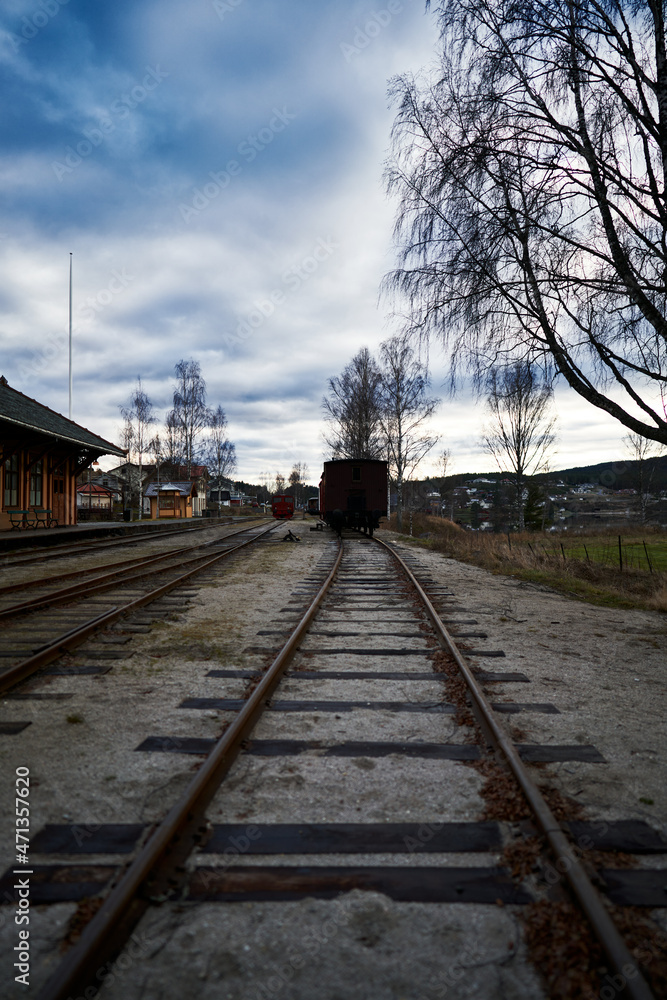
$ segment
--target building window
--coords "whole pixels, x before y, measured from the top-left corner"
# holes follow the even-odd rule
[[[30,471],[29,506],[33,507],[35,506],[40,507],[42,504],[42,489],[43,477],[42,473],[43,463],[41,459],[31,466]]]
[[[14,455],[4,461],[4,507],[16,507],[18,503],[19,462],[19,455]]]
[[[361,467],[352,467],[352,481],[361,481]]]

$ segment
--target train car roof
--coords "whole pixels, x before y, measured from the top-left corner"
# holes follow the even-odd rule
[[[328,465],[342,463],[363,464],[361,463],[370,464],[387,464],[387,460],[381,459],[368,459],[346,458],[341,459],[333,459],[325,461],[324,466]]]

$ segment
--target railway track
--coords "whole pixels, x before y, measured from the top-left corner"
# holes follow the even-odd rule
[[[516,822],[470,822],[468,804],[479,785],[475,765],[505,757],[553,851],[542,870],[558,870],[558,893],[565,874],[604,947],[613,981],[625,983],[616,993],[646,1000],[652,995],[579,861],[572,826],[558,824],[528,773],[527,762],[596,759],[595,747],[516,745],[499,719],[526,713],[555,711],[555,705],[498,702],[492,710],[480,689],[480,679],[492,671],[474,673],[456,644],[485,639],[445,587],[423,578],[421,586],[388,550],[355,536],[334,556],[330,546],[317,569],[292,591],[292,597],[245,652],[250,665],[209,670],[220,697],[183,699],[182,714],[217,711],[227,722],[219,740],[159,730],[148,734],[135,749],[151,758],[203,759],[186,790],[155,829],[133,824],[73,823],[46,827],[31,849],[50,863],[38,866],[36,901],[83,900],[95,894],[105,900],[40,995],[40,1000],[84,995],[136,927],[140,937],[158,902],[169,908],[223,906],[226,929],[239,923],[237,902],[259,907],[319,898],[342,921],[334,902],[357,890],[413,905],[441,905],[440,919],[452,903],[494,910],[485,930],[510,934],[506,913],[523,909],[537,898],[555,899],[549,880],[513,878],[502,860],[527,838]],[[465,724],[466,703],[441,682],[451,680],[453,669],[464,679],[480,728]],[[518,995],[541,996],[539,984],[519,969],[516,982],[506,981]],[[579,824],[576,831],[599,850],[614,848],[614,835],[595,844],[595,824]],[[120,980],[107,994],[127,997],[132,984]],[[355,993],[351,984],[345,996],[391,996],[390,992]],[[442,995],[435,979],[432,994],[422,986],[420,996]],[[308,792],[286,794],[292,780]],[[466,656],[497,653],[473,647]],[[172,996],[164,981],[151,987]],[[482,984],[478,996],[495,995]]]
[[[155,554],[145,555],[108,564],[101,569],[81,569],[68,573],[16,581],[0,589],[0,695],[10,690],[18,683],[82,644],[102,628],[107,628],[129,614],[161,598],[232,553],[259,538],[275,527],[273,523],[267,526],[245,525],[216,538]],[[103,672],[104,666],[86,669],[88,673]],[[114,656],[110,646],[105,651],[107,659]],[[68,669],[72,673],[79,672],[75,666]],[[15,600],[20,591],[24,592],[20,600]],[[127,641],[117,636],[117,644]]]
[[[120,522],[117,528],[110,527],[109,533],[114,533],[117,537],[107,538],[78,538],[74,541],[53,544],[50,536],[38,535],[35,539],[35,545],[27,549],[13,549],[0,553],[0,565],[7,570],[20,566],[43,563],[49,560],[100,552],[109,549],[122,548],[153,541],[172,538],[182,535],[195,535],[214,526],[233,523],[234,517],[215,521],[201,520],[194,524],[176,527],[171,524],[155,527],[156,522],[152,522],[152,527],[147,530],[132,529],[130,533]]]

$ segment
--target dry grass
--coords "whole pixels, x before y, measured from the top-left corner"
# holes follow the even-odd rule
[[[526,907],[524,914],[524,934],[531,959],[539,968],[547,983],[549,996],[572,1000],[576,998],[597,997],[605,970],[602,948],[580,910],[570,902],[549,900],[535,902]]]
[[[618,981],[581,911],[568,900],[545,900],[530,904],[524,911],[524,933],[530,956],[542,973],[547,983],[550,996],[571,1000],[608,995],[621,996],[619,989],[610,985]],[[612,915],[638,968],[646,979],[656,1000],[667,998],[667,960],[665,956],[665,935],[640,909],[632,907],[611,907]]]
[[[599,544],[602,536],[568,536],[565,545],[565,559],[560,550],[560,539],[538,533],[517,533],[510,536],[491,533],[466,531],[449,520],[416,513],[413,518],[413,536],[409,537],[409,518],[404,516],[403,534],[417,546],[422,546],[452,558],[479,566],[493,573],[508,575],[546,586],[595,604],[667,612],[667,573],[628,568],[620,572],[619,568],[568,556],[568,547]],[[383,525],[385,529],[396,530],[396,519],[393,515],[390,523]]]

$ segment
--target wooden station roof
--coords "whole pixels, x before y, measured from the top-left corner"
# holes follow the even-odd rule
[[[11,387],[4,378],[0,376],[0,435],[16,437],[20,431],[35,435],[43,435],[57,442],[71,445],[100,455],[109,454],[125,457],[126,452],[122,449]]]

